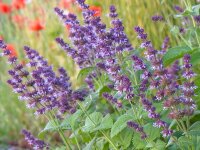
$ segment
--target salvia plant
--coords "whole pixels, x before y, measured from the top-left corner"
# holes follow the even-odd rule
[[[110,28],[107,27],[95,13],[85,2],[85,0],[76,0],[82,10],[83,20],[78,20],[75,14],[65,14],[63,10],[55,8],[55,12],[65,25],[69,26],[69,38],[71,43],[67,43],[60,37],[56,38],[56,41],[67,54],[72,57],[75,62],[81,68],[78,78],[85,79],[83,86],[78,89],[73,89],[70,82],[70,78],[64,68],[60,68],[56,71],[37,51],[27,46],[23,47],[28,60],[26,64],[21,64],[15,56],[10,56],[10,51],[4,41],[0,40],[0,46],[3,56],[7,56],[8,60],[12,67],[8,72],[10,76],[8,83],[19,96],[19,99],[25,102],[27,107],[35,110],[35,115],[44,115],[49,121],[43,130],[39,133],[38,138],[34,137],[29,131],[25,130],[22,131],[27,142],[35,149],[55,149],[55,146],[42,141],[45,137],[47,132],[58,132],[63,142],[63,146],[57,146],[61,149],[69,149],[90,150],[94,149],[103,150],[114,149],[112,150],[131,149],[151,149],[155,150],[168,149],[200,149],[198,145],[200,141],[200,121],[192,119],[199,113],[198,108],[196,92],[197,86],[195,80],[197,74],[193,70],[191,62],[190,52],[198,49],[198,33],[194,32],[195,36],[191,42],[183,37],[182,33],[188,29],[180,27],[179,41],[181,38],[189,48],[187,50],[179,48],[175,53],[170,46],[168,37],[165,38],[162,45],[158,50],[154,47],[145,30],[141,27],[137,26],[133,29],[141,42],[139,47],[133,47],[124,31],[123,23],[119,18],[114,6],[110,6]],[[183,15],[189,15],[192,10],[199,14],[199,5],[191,7],[190,11],[190,5],[186,2],[187,7],[185,11],[179,6],[173,7]],[[191,14],[191,19],[187,16],[182,18],[184,22],[193,22],[196,28],[199,24],[199,16]],[[166,21],[161,15],[152,16],[152,21]]]

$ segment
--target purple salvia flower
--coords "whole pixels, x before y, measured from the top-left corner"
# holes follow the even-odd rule
[[[87,96],[89,91],[86,89],[82,89],[74,91],[72,95],[72,99],[75,100],[83,101],[86,96]]]
[[[77,2],[81,7],[81,8],[86,9],[90,8],[89,7],[89,6],[85,4],[85,0],[76,0]]]
[[[160,51],[161,55],[164,55],[165,54],[167,49],[169,46],[169,40],[170,40],[168,36],[166,37],[165,38],[162,45],[162,50]]]
[[[26,46],[25,45],[24,50],[28,59],[29,59],[29,63],[25,66],[19,64],[16,58],[13,64],[12,62],[13,69],[9,71],[11,78],[7,81],[12,87],[14,92],[18,93],[20,95],[19,98],[21,100],[26,100],[28,108],[36,108],[36,115],[47,113],[46,112],[55,108],[58,108],[59,111],[63,113],[70,110],[76,106],[75,101],[71,102],[72,98],[72,94],[71,83],[69,82],[69,78],[65,70],[62,68],[58,69],[59,75],[58,77],[53,70],[52,66],[48,65],[48,62],[44,58],[40,56],[38,52]],[[25,69],[29,68],[28,71]]]
[[[75,59],[77,55],[77,51],[69,46],[67,43],[66,44],[62,38],[56,38],[56,41],[62,48],[64,50],[68,53],[66,54],[70,54],[68,55],[70,56],[74,59]]]
[[[141,137],[141,139],[143,139],[147,138],[147,136],[143,129],[143,127],[142,127],[138,124],[132,121],[128,121],[127,124],[127,125],[129,128],[133,128],[136,132],[140,133]]]
[[[198,26],[199,24],[200,26],[200,15],[196,16],[194,16],[194,19]]]
[[[140,70],[145,70],[146,69],[146,65],[142,62],[144,61],[138,57],[139,56],[134,55],[131,57],[134,62],[134,63],[133,67],[135,71]]]
[[[184,60],[183,71],[183,77],[186,79],[190,79],[196,75],[190,68],[193,66],[189,63],[190,61],[190,55],[186,55],[188,54],[184,55],[183,62]]]
[[[110,9],[110,15],[111,19],[114,19],[111,22],[111,23],[113,26],[114,27],[110,29],[110,32],[113,33],[113,39],[115,43],[115,45],[117,45],[115,49],[117,53],[118,52],[121,52],[125,50],[133,50],[133,48],[128,39],[128,38],[124,32],[124,28],[121,20],[117,18],[117,15],[116,10],[114,6],[111,6]],[[116,17],[113,17],[114,16]]]
[[[184,11],[180,6],[176,5],[174,7],[175,10],[181,13]]]
[[[122,103],[115,98],[110,94],[106,92],[101,95],[112,104],[119,108],[123,107],[122,106]]]
[[[159,15],[154,15],[153,17],[152,15],[152,19],[151,17],[152,21],[156,22],[165,20],[164,19],[163,16]]]
[[[116,9],[114,5],[111,5],[110,8],[110,12],[109,16],[112,18],[115,18],[119,15],[116,13]]]
[[[26,130],[22,130],[22,134],[25,136],[25,140],[29,143],[28,144],[32,146],[34,150],[43,150],[45,147],[45,149],[49,149],[49,147],[45,142],[34,137],[30,132]]]
[[[121,93],[126,93],[126,99],[130,99],[129,100],[133,98],[134,96],[133,91],[132,84],[129,78],[125,75],[118,75],[115,80],[116,84],[115,85],[116,90],[117,90]]]

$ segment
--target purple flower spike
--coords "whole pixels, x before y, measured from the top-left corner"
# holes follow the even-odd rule
[[[49,147],[45,142],[34,137],[30,132],[26,130],[22,130],[22,134],[25,136],[25,140],[29,143],[28,144],[32,146],[34,150],[43,150],[44,148],[48,150],[49,148]]]
[[[181,13],[184,11],[180,6],[176,5],[174,7],[175,10]]]
[[[167,137],[171,136],[173,133],[173,131],[169,129],[165,128],[161,133],[162,133],[162,135],[164,138]]]
[[[163,16],[158,15],[154,15],[153,17],[152,15],[152,21],[156,22],[160,21],[164,21],[164,20]]]
[[[116,107],[121,108],[122,107],[122,103],[115,98],[113,96],[108,93],[103,93],[102,96],[112,104],[114,104]]]
[[[85,4],[85,0],[76,0],[77,2],[81,7],[81,8],[86,9],[90,8],[89,7],[89,6]]]
[[[147,136],[143,129],[143,127],[142,127],[138,124],[132,121],[128,121],[127,124],[128,127],[133,128],[136,132],[140,133],[141,137],[141,139],[143,139],[147,138]]]
[[[114,5],[111,5],[110,8],[110,12],[109,16],[112,18],[115,18],[119,15],[116,13],[116,9]]]

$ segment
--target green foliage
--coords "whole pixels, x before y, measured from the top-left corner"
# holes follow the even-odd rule
[[[198,121],[196,122],[190,126],[188,133],[189,135],[194,136],[200,136],[200,121]]]
[[[126,129],[127,123],[127,121],[132,120],[133,120],[133,116],[125,114],[123,115],[121,115],[114,124],[111,129],[111,137],[113,137],[120,133],[125,127]]]
[[[103,117],[103,115],[99,112],[95,112],[91,114],[86,118],[85,123],[85,124],[82,129],[84,132],[90,132],[90,133],[96,130],[94,129],[100,124]]]
[[[90,73],[94,70],[94,67],[86,67],[88,68],[84,68],[80,70],[78,74],[77,79],[83,79],[84,78]]]
[[[127,52],[123,53],[121,59],[117,60],[121,66],[121,74],[125,74],[130,78],[135,95],[134,99],[125,100],[125,94],[106,86],[113,81],[108,74],[99,71],[96,67],[88,67],[81,69],[77,75],[77,69],[71,59],[67,59],[67,63],[61,62],[64,55],[52,46],[55,53],[49,53],[43,50],[41,54],[50,58],[50,63],[55,63],[56,68],[61,64],[65,64],[69,70],[73,82],[74,78],[82,80],[92,72],[99,73],[94,80],[94,91],[91,90],[87,97],[82,102],[73,101],[75,106],[77,102],[77,111],[73,114],[65,114],[62,120],[54,119],[52,115],[51,118],[44,128],[39,134],[39,138],[44,138],[47,133],[52,132],[58,132],[61,136],[66,136],[66,140],[62,140],[72,145],[73,149],[94,150],[107,150],[109,149],[122,150],[143,149],[158,150],[167,149],[172,150],[179,149],[183,150],[192,149],[199,150],[200,134],[200,123],[199,118],[194,117],[199,114],[199,110],[195,111],[194,116],[186,118],[180,119],[180,124],[177,120],[168,118],[168,111],[163,110],[163,102],[153,102],[155,91],[148,90],[145,94],[159,113],[162,119],[169,123],[169,128],[176,131],[170,138],[162,138],[161,130],[153,126],[153,120],[148,118],[147,113],[141,105],[141,99],[139,98],[141,78],[141,72],[136,72],[132,67],[133,63],[130,58],[133,53],[143,57],[144,49],[136,47],[135,51],[131,53]],[[171,48],[168,49],[162,60],[165,66],[169,67],[175,60],[179,60],[182,64],[182,57],[186,54],[191,54],[193,67],[195,71],[198,75],[194,81],[198,88],[195,92],[198,106],[200,108],[200,95],[199,91],[200,83],[200,72],[199,68],[200,64],[199,58],[200,54],[199,32],[200,34],[199,25],[192,20],[185,27],[186,33],[180,33],[180,25],[178,22],[186,17],[193,19],[193,17],[200,14],[200,5],[190,5],[187,1],[184,12],[177,15],[172,15],[173,12],[171,7],[174,3],[163,0],[157,0],[153,3],[145,1],[129,0],[122,0],[117,3],[113,0],[109,1],[103,1],[95,2],[88,0],[88,2],[103,7],[103,15],[108,13],[107,8],[113,1],[117,6],[118,10],[123,10],[118,13],[125,23],[126,31],[132,42],[136,44],[135,36],[132,30],[132,26],[137,25],[143,25],[145,29],[150,36],[156,36],[152,42],[157,46],[161,44],[163,37],[167,35],[169,30],[171,31]],[[167,19],[165,23],[160,22],[160,26],[154,24],[152,28],[146,29],[151,23],[150,18],[156,11],[163,10],[162,6],[167,13],[163,13]],[[103,92],[108,92],[115,98],[123,103],[123,108],[110,107],[110,103],[104,100],[102,96]],[[141,139],[141,135],[133,128],[127,127],[127,121],[134,121],[142,127],[147,135],[147,139]],[[44,35],[48,35],[51,40],[62,33],[61,27],[55,29],[49,30],[43,32]],[[46,49],[50,46],[43,42],[39,45],[36,44],[39,39],[41,40],[40,36],[28,35],[34,37],[32,41],[29,41],[30,45],[38,45],[35,47]],[[11,90],[6,85],[2,84],[0,88],[2,94],[0,98],[5,100],[2,102],[8,101],[4,93]],[[11,108],[19,107],[12,110],[12,114],[18,113],[23,115],[20,104],[16,103],[14,106],[9,104]],[[171,20],[170,16],[174,16],[173,21],[177,24],[169,25],[170,30],[166,25]],[[145,15],[141,15],[140,9],[144,11],[151,9],[152,11]],[[3,125],[0,133],[6,135],[8,131],[3,131],[8,122]],[[55,150],[63,150],[69,148],[64,146],[58,146]],[[107,17],[103,17],[103,19],[109,27],[110,23],[107,19]],[[18,122],[10,115],[6,115],[12,118],[12,123],[17,124]],[[72,86],[76,89],[79,87],[79,82]],[[2,118],[6,114],[4,109],[0,117]],[[152,68],[147,64],[149,70],[153,72]],[[177,82],[183,83],[182,77]],[[11,94],[10,99],[17,99]],[[30,124],[25,121],[21,121],[26,123],[29,128]],[[131,22],[133,18],[136,18],[134,23]],[[12,37],[7,34],[6,39]],[[4,104],[5,109],[10,109]],[[25,34],[20,37],[26,38]],[[19,56],[23,58],[23,53]],[[130,15],[126,16],[129,11]],[[167,3],[169,7],[165,7]],[[139,8],[133,10],[131,8]],[[46,41],[45,37],[42,41]],[[0,65],[5,66],[4,63]],[[137,17],[143,16],[143,18]],[[2,17],[0,20],[2,23]],[[6,26],[2,24],[1,26]]]
[[[191,49],[190,47],[186,46],[182,46],[180,47],[175,47],[168,49],[168,50],[164,56],[163,57],[163,62],[165,66],[167,66],[176,60],[183,57],[185,54],[190,54],[200,49],[198,48]]]

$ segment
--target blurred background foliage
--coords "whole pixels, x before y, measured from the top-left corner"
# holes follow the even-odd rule
[[[81,81],[76,81],[77,75],[79,71],[78,67],[74,63],[56,43],[54,39],[59,36],[63,37],[70,42],[68,39],[68,27],[64,27],[52,9],[56,6],[63,8],[67,12],[71,12],[80,16],[81,10],[78,6],[74,4],[73,0],[26,0],[24,5],[15,6],[13,3],[14,0],[0,0],[0,38],[3,38],[6,42],[11,44],[16,52],[16,54],[25,65],[26,61],[23,51],[23,46],[27,45],[39,51],[41,55],[48,59],[49,63],[53,65],[55,69],[61,66],[67,69],[73,83],[74,88],[81,85]],[[169,36],[171,40],[170,45],[175,46],[179,41],[170,34],[170,29],[166,22],[160,22],[156,23],[152,22],[151,17],[156,14],[161,15],[173,24],[179,24],[173,17],[174,11],[173,6],[176,5],[184,6],[180,0],[86,0],[89,4],[99,11],[103,21],[109,26],[110,24],[108,16],[109,7],[111,4],[115,5],[119,14],[119,18],[121,18],[125,27],[125,31],[133,45],[138,47],[136,35],[133,30],[133,27],[138,25],[142,26],[149,35],[150,38],[157,49],[161,47],[163,39],[167,36]],[[6,83],[8,77],[7,72],[9,67],[6,63],[6,61],[0,58],[0,120],[0,142],[3,143],[18,142],[20,138],[20,129],[25,128],[35,131],[39,131],[41,126],[43,126],[43,121],[39,123],[31,111],[27,111],[24,104],[17,99],[17,95],[13,93]],[[8,5],[8,10],[5,13],[5,6],[3,9],[1,3]],[[10,11],[9,6],[13,6]],[[195,2],[194,0],[190,2]]]

